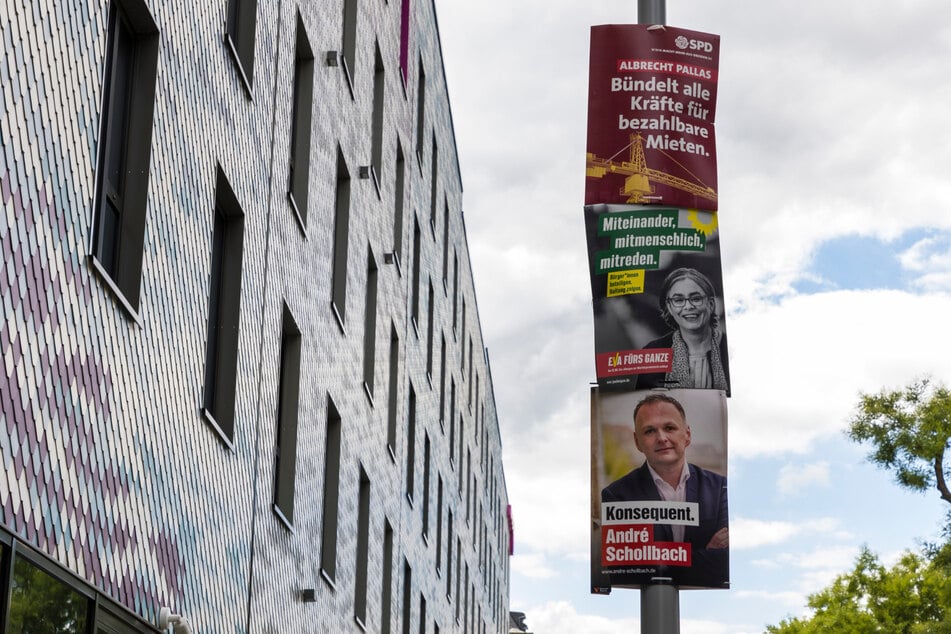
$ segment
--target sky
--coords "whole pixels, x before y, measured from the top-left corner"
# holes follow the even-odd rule
[[[806,597],[851,567],[862,545],[891,563],[902,551],[939,538],[945,510],[937,495],[907,492],[865,458],[869,449],[850,442],[844,433],[861,393],[901,387],[922,376],[951,384],[951,132],[951,5],[944,0],[780,0],[769,2],[667,0],[668,25],[721,35],[717,136],[720,228],[732,389],[728,404],[732,589],[680,592],[681,634],[737,634],[759,632],[783,618],[806,614]],[[510,608],[524,613],[534,634],[636,632],[639,626],[639,592],[619,589],[607,597],[589,594],[589,386],[595,377],[591,301],[583,218],[589,26],[636,22],[636,1],[454,0],[436,3],[464,191],[464,211],[484,339],[488,349],[501,428],[507,488],[514,515],[515,553],[511,560]]]

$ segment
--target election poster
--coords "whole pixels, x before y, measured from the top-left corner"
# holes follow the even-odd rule
[[[729,588],[729,532],[727,470],[727,410],[724,392],[700,390],[609,392],[591,387],[591,467],[591,591],[603,595],[617,587],[635,588],[654,583],[669,583],[681,588]]]
[[[666,26],[637,24],[595,26],[591,28],[585,203],[654,204],[717,211],[717,176],[715,124],[720,36]]]
[[[593,303],[596,372],[599,385],[604,389],[697,388],[730,391],[730,380],[717,214],[713,212],[661,207],[613,205],[589,205],[584,208]]]

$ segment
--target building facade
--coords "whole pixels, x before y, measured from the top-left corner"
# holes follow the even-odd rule
[[[0,73],[0,288],[4,317],[0,335],[0,630],[11,632],[158,632],[162,608],[187,620],[193,633],[274,632],[486,633],[507,631],[511,524],[491,375],[484,349],[462,212],[462,187],[433,0],[216,0],[199,4],[158,0],[15,0],[2,5]]]

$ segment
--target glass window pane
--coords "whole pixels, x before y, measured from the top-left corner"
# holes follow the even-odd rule
[[[22,557],[15,558],[12,582],[8,634],[82,634],[86,632],[90,602],[88,598],[65,583],[37,567]]]

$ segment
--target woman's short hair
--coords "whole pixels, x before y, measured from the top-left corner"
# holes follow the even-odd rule
[[[658,299],[661,316],[671,329],[677,327],[670,314],[667,299],[671,288],[676,282],[687,279],[696,283],[711,302],[716,302],[716,293],[712,283],[707,276],[694,268],[682,267],[670,272],[665,279]],[[711,325],[716,325],[719,320],[715,309],[711,313]]]

